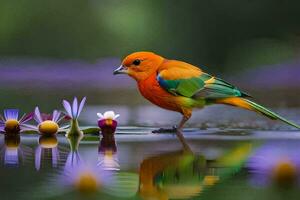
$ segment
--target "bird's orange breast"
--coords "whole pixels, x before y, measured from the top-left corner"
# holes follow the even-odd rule
[[[156,78],[156,74],[154,72],[154,74],[150,76],[146,79],[138,82],[138,87],[142,95],[147,99],[154,104],[166,109],[176,111],[181,113],[183,112],[184,102],[184,97],[176,96],[173,95],[168,92],[161,87],[158,82]]]

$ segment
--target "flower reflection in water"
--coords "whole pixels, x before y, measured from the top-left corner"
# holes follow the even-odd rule
[[[18,167],[18,166],[26,164],[26,162],[30,161],[30,157],[32,156],[32,149],[26,146],[22,145],[21,144],[21,139],[20,134],[10,133],[6,133],[4,136],[4,143],[3,147],[1,151],[4,155],[3,158],[3,162],[5,166],[10,167]]]
[[[61,164],[62,160],[58,147],[58,140],[56,136],[54,135],[41,135],[39,138],[38,142],[38,146],[35,152],[35,166],[36,170],[40,170],[41,166],[41,162],[45,168],[50,161],[50,167],[52,168],[56,168]],[[64,154],[64,150],[63,149],[59,149],[62,151],[61,154]]]
[[[12,135],[7,134],[6,136],[5,134],[5,149],[4,164],[10,166],[18,166],[20,161],[22,160],[22,153],[20,147],[19,149],[20,141],[20,134]]]
[[[66,195],[74,195],[83,199],[90,196],[97,196],[104,193],[105,194],[109,193],[107,189],[114,184],[114,177],[110,171],[106,171],[101,167],[97,166],[95,163],[89,162],[82,158],[79,151],[79,144],[83,137],[83,135],[76,136],[72,135],[73,136],[68,135],[67,139],[68,139],[70,147],[70,151],[67,157],[67,159],[63,167],[58,169],[54,175],[49,174],[49,178],[38,191],[39,192],[37,195],[44,198],[57,197],[61,198]]]
[[[61,179],[61,182],[64,186],[77,191],[83,194],[94,194],[100,192],[105,192],[105,188],[109,187],[112,183],[114,178],[110,172],[106,171],[101,167],[96,166],[90,163],[86,163],[81,157],[78,150],[79,143],[84,136],[75,136],[73,137],[67,137],[70,143],[71,151],[68,156]]]
[[[247,167],[250,171],[251,175],[250,181],[253,186],[270,186],[274,185],[283,188],[289,188],[300,184],[300,160],[299,153],[300,149],[299,144],[293,143],[287,143],[289,144],[283,142],[279,143],[274,143],[270,142],[257,149],[249,159],[247,163]]]
[[[116,114],[112,111],[108,111],[103,114],[97,112],[98,118],[99,116],[98,125],[101,129],[101,139],[99,143],[98,152],[98,162],[97,166],[102,168],[104,170],[110,172],[113,177],[114,181],[107,190],[109,194],[115,197],[124,198],[132,198],[136,195],[138,190],[139,178],[137,173],[128,172],[124,172],[121,170],[118,158],[116,141],[115,140],[115,131],[118,124],[116,120],[120,115]]]
[[[104,170],[101,168],[85,163],[81,160],[76,159],[76,164],[70,159],[69,158],[65,166],[63,174],[61,178],[61,183],[67,190],[67,188],[74,191],[77,191],[83,194],[93,194],[107,191],[104,189],[108,187],[112,184],[113,180],[113,176],[109,172]]]

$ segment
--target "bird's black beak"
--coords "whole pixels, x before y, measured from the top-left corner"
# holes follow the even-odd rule
[[[128,70],[122,65],[119,67],[115,70],[114,70],[113,74],[115,75],[120,74],[127,74],[128,72]]]

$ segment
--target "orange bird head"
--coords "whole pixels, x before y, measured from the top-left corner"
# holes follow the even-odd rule
[[[147,78],[151,75],[156,72],[158,68],[161,64],[163,62],[164,58],[151,52],[135,52],[125,57],[123,61],[122,60],[122,65],[114,71],[114,75],[119,74],[127,74],[132,77],[137,81],[143,80]]]

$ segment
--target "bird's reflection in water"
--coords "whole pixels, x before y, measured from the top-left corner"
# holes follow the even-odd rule
[[[206,160],[204,156],[200,155],[195,155],[186,151],[179,151],[152,156],[143,160],[140,166],[140,183],[139,190],[140,196],[144,199],[166,200],[175,198],[178,199],[188,199],[197,196],[199,196],[202,191],[211,187],[217,183],[221,179],[225,177],[234,170],[237,170],[241,164],[249,154],[251,152],[249,146],[239,145],[229,153],[215,160]],[[220,167],[220,164],[227,164],[225,168]],[[236,165],[236,169],[232,167]]]
[[[38,141],[38,145],[35,151],[35,166],[36,170],[40,170],[42,166],[43,167],[46,168],[48,167],[53,168],[57,168],[61,162],[62,156],[58,148],[58,140],[56,136],[55,135],[47,136],[41,135]]]
[[[141,163],[140,168],[140,186],[139,190],[140,194],[143,199],[158,199],[160,200],[174,198],[174,197],[181,198],[186,198],[194,196],[201,192],[202,188],[202,182],[205,175],[206,162],[203,156],[195,156],[191,153],[187,153],[184,151],[177,151],[147,158]]]
[[[1,159],[5,167],[18,167],[21,165],[25,165],[28,161],[29,163],[32,156],[32,150],[31,148],[24,145],[21,145],[21,138],[19,133],[5,133],[4,138],[4,144],[2,145],[1,152]]]

